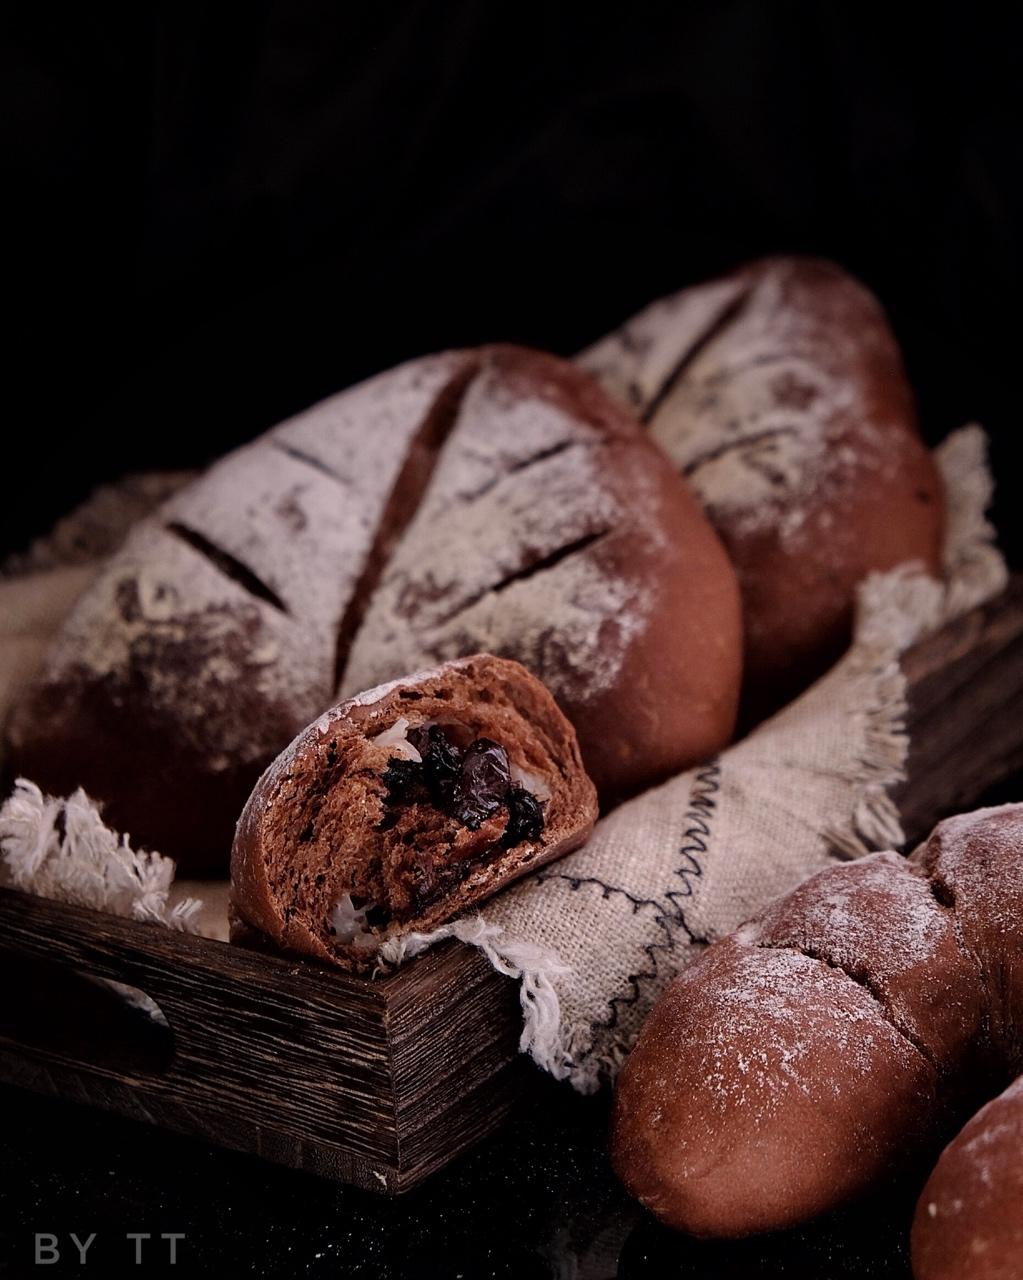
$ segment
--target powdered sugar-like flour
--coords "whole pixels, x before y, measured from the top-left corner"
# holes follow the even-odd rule
[[[222,460],[139,524],[75,607],[45,661],[42,679],[59,680],[79,675],[87,685],[106,682],[114,699],[133,698],[126,691],[132,681],[144,681],[146,704],[158,717],[177,724],[180,735],[213,771],[278,750],[277,727],[266,731],[237,712],[240,688],[261,696],[267,706],[287,709],[295,731],[332,701],[337,630],[374,541],[386,499],[401,467],[411,438],[460,363],[456,353],[412,362],[322,402]]]
[[[917,1061],[917,1052],[888,1023],[872,997],[844,974],[796,951],[749,951],[729,946],[703,970],[702,984],[696,974],[671,995],[676,1004],[686,1001],[687,983],[692,981],[694,1009],[699,1010],[698,1031],[688,1016],[675,1019],[679,1034],[687,1037],[678,1054],[691,1061],[695,1048],[703,1055],[697,1070],[706,1087],[701,1095],[723,1115],[740,1106],[758,1123],[773,1111],[784,1111],[792,1091],[823,1104],[846,1095],[856,1079],[867,1081],[889,1054],[899,1061]]]
[[[623,523],[636,524],[601,470],[600,437],[541,395],[511,395],[485,368],[472,385],[422,502],[391,561],[355,641],[341,692],[346,695],[422,664],[478,650],[516,658],[547,682],[555,694],[580,702],[613,685],[631,640],[643,628],[651,592],[625,575],[605,570],[597,543]],[[643,511],[643,494],[636,494],[635,510]]]
[[[647,420],[652,435],[692,485],[712,516],[724,517],[732,534],[739,536],[770,530],[784,542],[799,539],[809,502],[822,507],[851,473],[883,472],[896,464],[885,449],[886,423],[876,420],[877,407],[863,405],[856,378],[849,375],[875,340],[863,318],[873,316],[874,303],[851,281],[830,293],[827,303],[841,314],[831,316],[822,337],[822,320],[812,307],[793,305],[788,295],[800,265],[776,261],[750,272],[655,303],[581,357],[580,361]],[[856,423],[856,449],[841,441],[851,419]]]

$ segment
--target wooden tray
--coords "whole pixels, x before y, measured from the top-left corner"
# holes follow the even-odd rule
[[[517,989],[473,950],[446,943],[387,978],[375,982],[8,891],[0,891],[0,1080],[86,1102],[329,1177],[395,1195],[414,1185],[501,1123],[526,1075],[516,1053],[520,1024]],[[1023,579],[1017,579],[1000,599],[963,617],[905,655],[912,740],[907,781],[898,793],[910,844],[920,838],[941,815],[971,807],[982,794],[1023,767]],[[152,1020],[82,974],[134,986],[157,1002],[166,1022]]]

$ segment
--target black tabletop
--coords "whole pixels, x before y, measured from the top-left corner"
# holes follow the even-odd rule
[[[3,1139],[0,1151],[0,1273],[5,1276],[130,1275],[393,1278],[603,1280],[616,1276],[657,1280],[713,1280],[804,1277],[808,1280],[904,1280],[909,1274],[905,1236],[913,1195],[890,1195],[798,1232],[743,1242],[699,1242],[668,1232],[629,1200],[614,1181],[605,1153],[606,1098],[583,1098],[537,1074],[513,1117],[499,1133],[410,1194],[394,1201],[294,1172],[81,1106],[8,1089],[0,1091]],[[72,1232],[86,1249],[84,1268]]]

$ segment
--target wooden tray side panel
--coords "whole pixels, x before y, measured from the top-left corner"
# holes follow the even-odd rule
[[[171,1026],[174,1054],[165,1070],[128,1074],[99,1060],[87,1060],[52,1049],[6,1043],[0,1046],[0,1073],[45,1087],[47,1074],[65,1095],[78,1093],[120,1112],[210,1136],[231,1146],[267,1155],[267,1144],[325,1146],[395,1168],[398,1154],[384,994],[373,985],[269,956],[258,956],[214,942],[4,890],[0,892],[0,954],[61,965],[138,988],[157,1002]]]
[[[1023,770],[1023,576],[1015,576],[1003,596],[958,619],[910,650],[902,662],[908,685],[907,727],[911,736],[906,781],[894,792],[910,847],[925,837],[940,818],[975,807],[986,791]]]
[[[404,1186],[420,1180],[497,1127],[520,1092],[531,1065],[517,1053],[521,1026],[518,983],[496,972],[480,952],[452,943],[435,950],[433,966],[413,965],[402,983],[394,983],[389,1000],[389,1027],[392,1050],[398,1134]]]

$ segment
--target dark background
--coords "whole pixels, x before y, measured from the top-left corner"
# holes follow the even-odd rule
[[[606,1098],[582,1098],[535,1071],[534,1086],[507,1127],[422,1186],[395,1200],[343,1187],[66,1102],[0,1089],[6,1139],[0,1144],[0,1275],[6,1280],[70,1277],[257,1277],[263,1280],[841,1280],[910,1280],[907,1229],[922,1178],[798,1230],[740,1241],[697,1241],[661,1227],[627,1198],[612,1176],[605,1154]],[[41,1269],[34,1265],[35,1233],[57,1234],[60,1259]],[[138,1268],[127,1233],[151,1233]],[[171,1268],[163,1232],[185,1233]],[[97,1233],[82,1267],[70,1233],[84,1240]]]
[[[7,379],[2,548],[18,548],[100,480],[131,470],[197,464],[327,393],[407,356],[457,343],[507,338],[571,353],[656,296],[766,251],[800,250],[831,255],[866,280],[888,305],[917,387],[929,439],[975,417],[993,432],[1004,495],[1018,419],[1021,173],[1019,146],[1020,26],[983,5],[790,3],[745,0],[592,6],[427,0],[398,7],[306,0],[78,6],[8,0],[2,20],[2,101]],[[1018,503],[1001,502],[1003,537],[1019,548]]]

